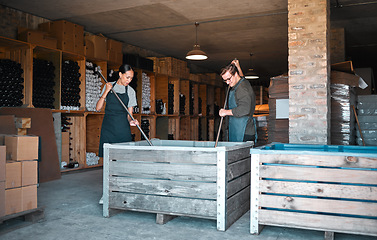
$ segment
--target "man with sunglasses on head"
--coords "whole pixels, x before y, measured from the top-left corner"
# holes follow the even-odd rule
[[[227,66],[222,69],[220,74],[223,79],[231,88],[229,92],[228,103],[228,109],[220,109],[219,114],[222,117],[229,116],[229,142],[236,142],[255,141],[255,128],[253,120],[253,116],[255,109],[256,101],[254,92],[249,82],[245,78],[242,71],[238,60],[235,59]]]

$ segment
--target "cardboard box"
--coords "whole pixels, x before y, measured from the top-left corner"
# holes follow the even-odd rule
[[[108,59],[107,52],[107,38],[102,36],[96,35],[86,35],[85,38],[85,44],[86,46],[88,41],[93,43],[94,47],[94,58],[101,60],[106,60]]]
[[[50,36],[56,38],[57,40],[57,48],[64,51],[70,52],[74,52],[75,27],[75,24],[64,20],[58,20],[60,21],[55,21],[43,23],[38,26],[40,30],[44,31],[49,33]]]
[[[48,33],[59,40],[73,39],[75,35],[75,24],[67,21],[65,20],[59,20],[57,21],[52,21],[44,23],[39,24],[38,27],[41,30]]]
[[[6,146],[0,146],[0,182],[5,181],[6,179],[6,169],[5,171],[6,167]]]
[[[94,43],[90,41],[85,41],[85,56],[88,58],[94,58]]]
[[[45,47],[55,49],[57,48],[57,39],[54,38],[49,36],[44,32],[35,30],[28,29],[24,31],[19,33],[18,35],[18,39],[22,41],[28,42],[34,44]]]
[[[7,161],[6,164],[6,189],[13,188],[21,187],[21,162],[13,161]]]
[[[37,185],[30,185],[32,186],[23,187],[21,188],[22,194],[22,211],[25,211],[37,208]]]
[[[123,46],[122,42],[117,41],[112,39],[107,39],[107,50],[108,50],[116,52],[122,52]]]
[[[21,164],[21,185],[22,187],[32,185],[36,185],[38,182],[38,162],[36,161],[22,161]]]
[[[38,159],[38,137],[36,136],[24,136],[14,135],[12,136],[5,136],[5,142],[7,155],[7,159],[10,160],[18,160],[16,161],[31,160]]]
[[[108,61],[112,63],[118,64],[119,66],[122,65],[123,61],[123,56],[122,52],[118,52],[110,50],[108,52]]]
[[[0,184],[0,218],[4,216],[5,214],[5,181],[1,181]]]
[[[22,211],[22,192],[21,188],[13,188],[11,189],[6,189],[5,192],[5,215],[8,215],[17,213]]]

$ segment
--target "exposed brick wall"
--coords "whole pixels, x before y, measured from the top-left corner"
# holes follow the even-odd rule
[[[288,0],[288,35],[289,55],[288,59],[289,65],[289,139],[290,143],[320,144],[330,144],[330,86],[329,82],[330,78],[329,33],[330,10],[329,1],[323,0]]]

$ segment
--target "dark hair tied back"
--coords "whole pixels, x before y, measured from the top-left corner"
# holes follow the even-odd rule
[[[121,72],[123,74],[127,72],[128,71],[133,70],[131,66],[127,64],[122,64],[119,68],[119,72]]]

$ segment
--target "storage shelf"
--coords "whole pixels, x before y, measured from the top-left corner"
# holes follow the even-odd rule
[[[91,62],[101,68],[103,75],[107,78],[108,68],[117,71],[120,65],[116,62],[99,59],[63,50],[46,47],[17,40],[0,37],[0,58],[13,60],[21,64],[24,71],[23,75],[24,81],[24,92],[23,107],[35,108],[32,103],[33,87],[33,58],[51,61],[55,67],[54,106],[51,110],[53,114],[60,117],[65,116],[69,117],[73,122],[69,130],[70,158],[80,163],[78,168],[61,169],[62,172],[98,167],[102,167],[102,157],[97,165],[86,165],[86,152],[95,152],[98,156],[98,148],[102,122],[105,112],[105,105],[100,112],[94,111],[86,111],[86,61]],[[222,105],[221,101],[225,99],[223,87],[215,86],[212,82],[204,83],[199,79],[207,77],[189,73],[180,77],[178,73],[187,73],[187,66],[183,62],[167,58],[160,62],[160,67],[166,68],[167,73],[155,72],[139,69],[134,69],[137,83],[136,87],[138,106],[141,112],[142,106],[142,74],[145,73],[150,79],[150,114],[134,113],[134,117],[141,125],[142,120],[149,120],[149,139],[155,138],[181,140],[208,140],[208,135],[214,135],[213,126],[207,127],[209,119],[216,119],[214,112],[214,104]],[[61,110],[62,99],[61,88],[62,63],[67,60],[74,61],[79,65],[80,81],[80,110]],[[174,114],[156,114],[156,99],[161,99],[166,105],[166,112],[169,108]],[[135,141],[140,141],[142,137],[138,127],[131,127],[131,133],[135,135]],[[185,95],[184,114],[180,113],[180,94]],[[175,62],[179,63],[180,68],[170,71],[168,67]],[[54,127],[59,131],[61,122]],[[169,83],[173,90],[171,89],[169,102]],[[56,139],[60,138],[61,143],[62,134],[58,134]],[[101,78],[102,88],[106,82]],[[209,106],[209,114],[207,114],[207,106]],[[199,125],[201,125],[201,130],[199,133]]]

